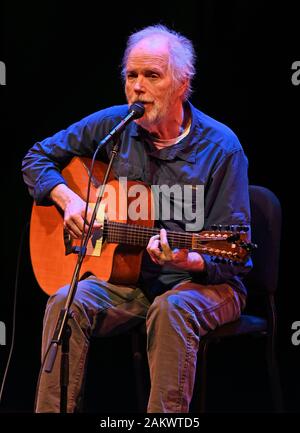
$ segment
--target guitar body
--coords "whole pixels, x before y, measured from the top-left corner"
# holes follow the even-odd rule
[[[33,270],[39,285],[47,294],[51,295],[64,285],[70,283],[77,260],[77,254],[65,254],[63,215],[55,205],[45,206],[38,206],[34,203],[32,211],[30,229],[30,251]],[[93,274],[100,279],[117,284],[132,285],[137,282],[140,271],[143,249],[139,246],[129,246],[103,242],[100,256],[86,255],[81,268],[80,276],[88,272]],[[90,158],[83,158],[75,157],[62,172],[68,186],[82,198],[86,201],[89,172],[91,162]],[[148,205],[148,220],[131,220],[126,211],[126,216],[119,209],[120,201],[116,199],[116,209],[114,221],[149,227],[154,227],[154,221],[150,218],[153,213],[153,201],[150,188],[146,186]],[[96,203],[97,189],[101,184],[106,168],[106,164],[96,160],[93,172],[89,203]],[[127,189],[111,174],[108,185],[115,190],[117,197],[126,198],[128,205],[136,198],[128,196],[128,190],[132,185],[139,184],[146,185],[141,182],[127,181]]]

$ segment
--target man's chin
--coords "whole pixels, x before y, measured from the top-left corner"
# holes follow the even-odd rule
[[[144,115],[143,118],[136,120],[136,123],[140,126],[145,129],[149,129],[157,124],[157,122],[153,120],[148,118]]]
[[[152,116],[146,111],[142,118],[138,119],[136,122],[142,127],[146,129],[150,127],[157,126],[155,125],[159,124],[161,119],[157,116],[153,116],[153,112],[152,115]]]

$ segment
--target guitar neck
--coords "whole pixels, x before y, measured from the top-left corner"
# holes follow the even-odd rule
[[[167,231],[168,241],[171,249],[177,248],[182,249],[191,249],[213,256],[233,260],[237,262],[245,261],[249,254],[252,248],[252,244],[246,242],[247,238],[246,232],[242,231],[235,232],[227,230],[223,231],[219,229],[218,230],[204,231],[197,233],[192,233],[172,231]],[[135,246],[146,247],[151,237],[159,234],[160,229],[117,222],[106,221],[104,225],[104,237],[108,243],[125,244]]]
[[[135,225],[109,221],[104,224],[104,233],[106,240],[110,243],[117,243],[137,246],[146,247],[151,237],[160,233],[160,228],[151,228]],[[173,231],[167,231],[168,241],[171,248],[192,248],[193,242],[193,234]]]

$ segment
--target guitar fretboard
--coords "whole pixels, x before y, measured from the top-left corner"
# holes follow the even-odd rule
[[[156,228],[149,228],[147,227],[110,221],[105,223],[104,228],[104,234],[108,242],[133,245],[145,247],[148,243],[151,236],[159,235],[160,229]],[[193,238],[194,234],[188,233],[184,233],[173,231],[167,231],[168,241],[171,248],[192,248]]]

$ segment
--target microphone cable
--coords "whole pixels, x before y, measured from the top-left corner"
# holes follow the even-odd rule
[[[16,266],[16,270],[14,286],[13,308],[12,327],[12,333],[10,345],[9,353],[1,383],[0,392],[0,403],[1,405],[5,385],[12,356],[15,343],[16,319],[17,294],[18,293],[19,283],[20,268],[21,260],[21,255],[23,248],[25,235],[29,227],[29,221],[27,221],[23,228],[21,233],[18,251]]]

